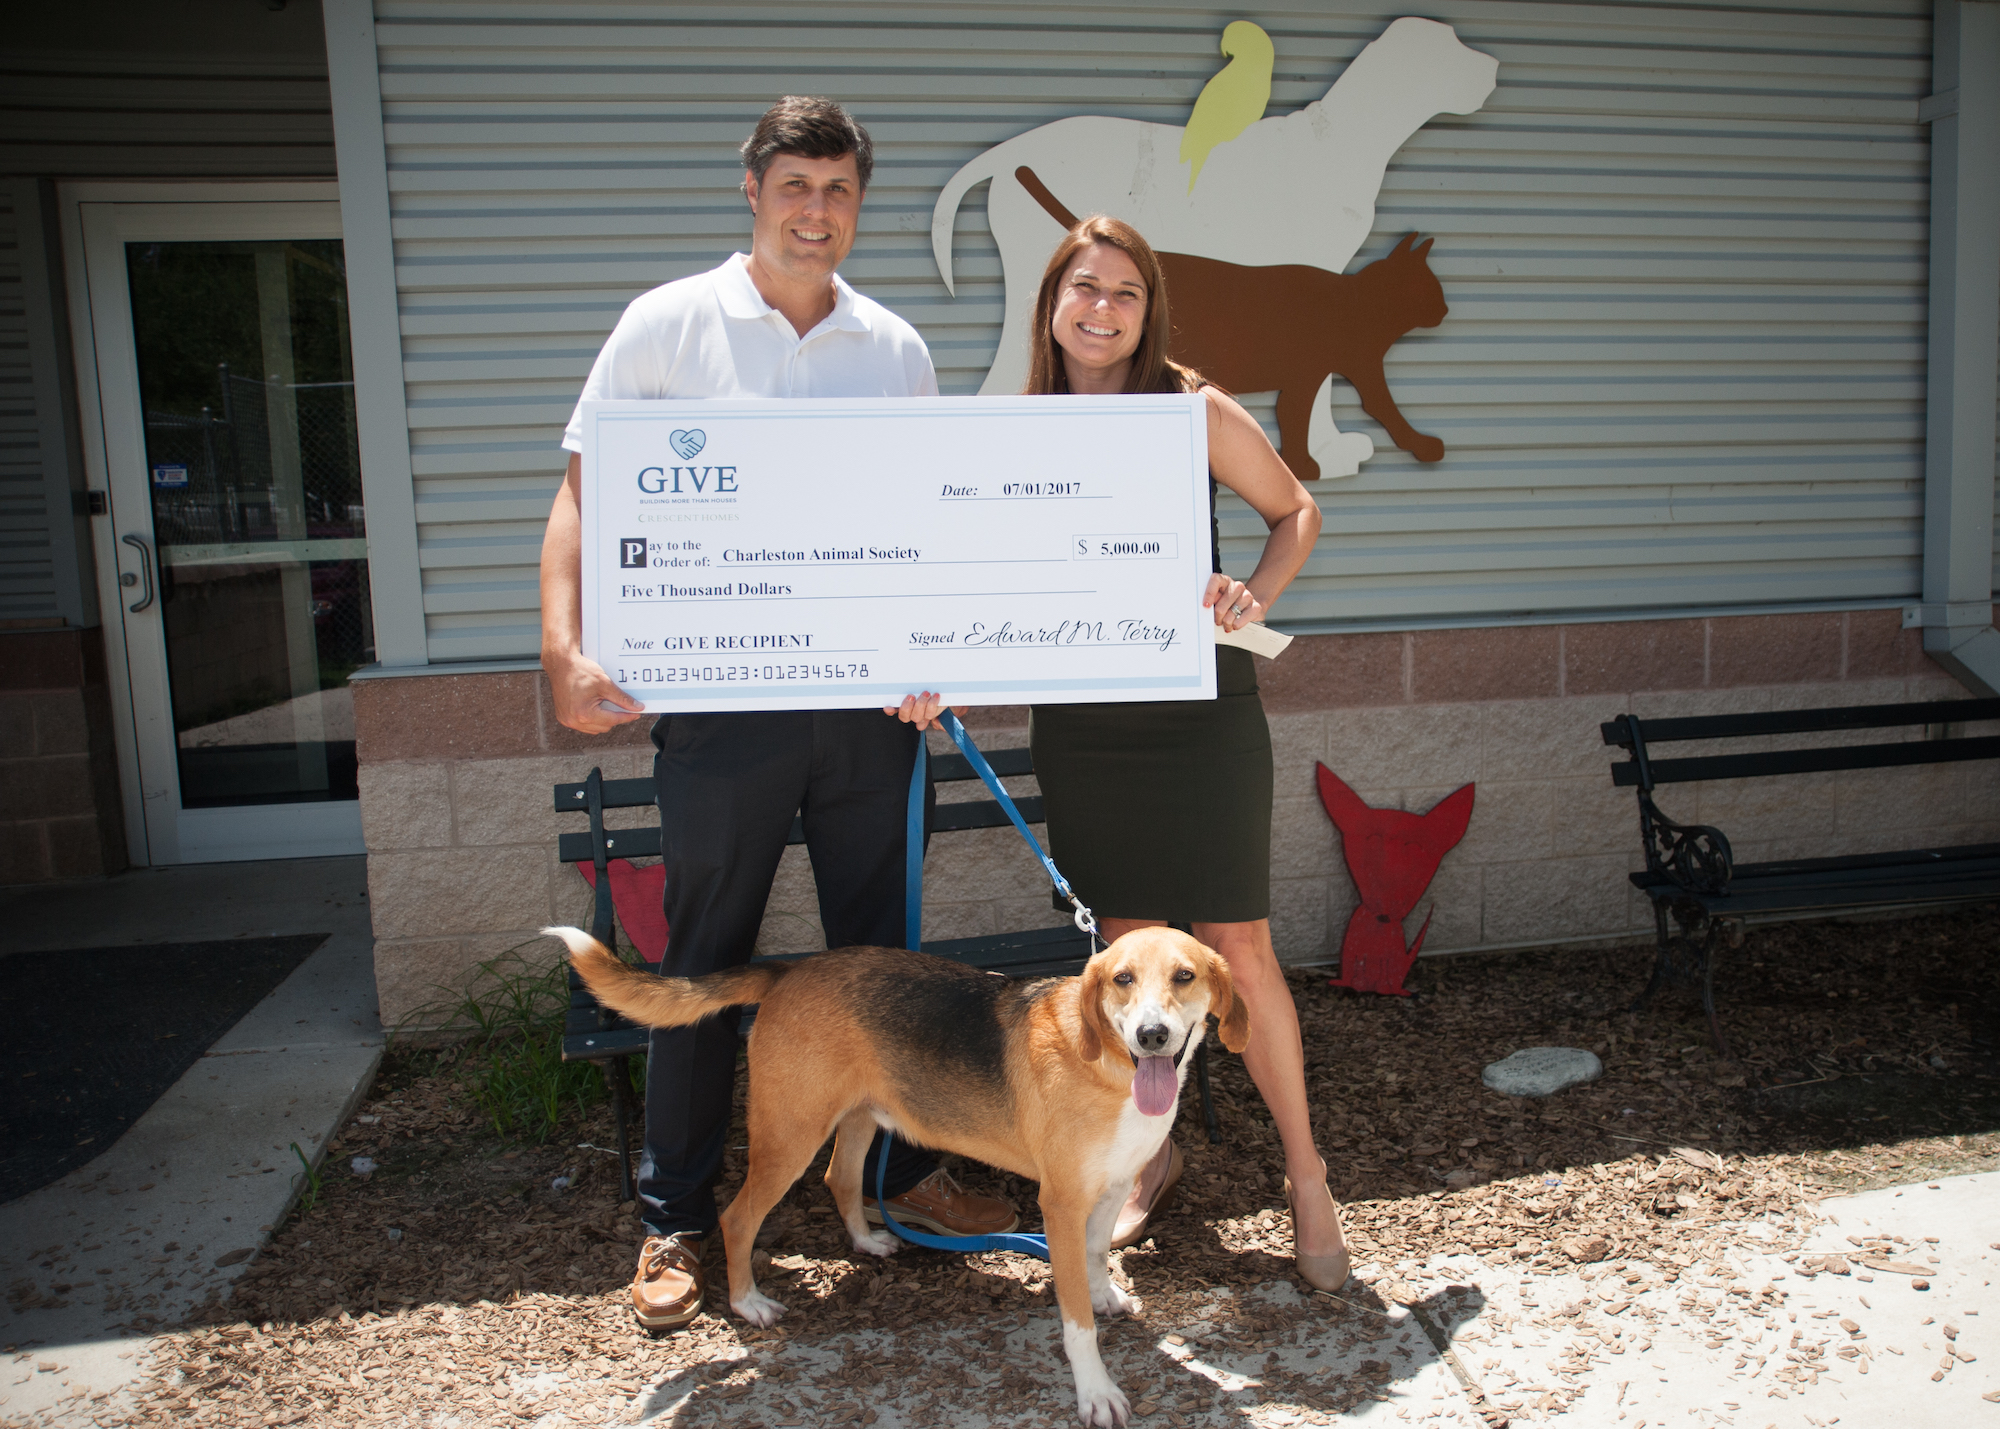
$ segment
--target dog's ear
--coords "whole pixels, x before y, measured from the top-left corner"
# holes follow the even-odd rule
[[[1208,957],[1211,986],[1215,993],[1209,1010],[1218,1017],[1220,1037],[1226,1049],[1232,1053],[1241,1053],[1248,1042],[1251,1030],[1247,1006],[1236,993],[1232,976],[1226,960],[1212,950],[1204,949]]]
[[[1087,1063],[1097,1062],[1102,1057],[1108,1036],[1102,1014],[1102,995],[1106,972],[1105,960],[1101,954],[1088,961],[1079,980],[1079,1015],[1081,1030],[1078,1048],[1079,1056]]]

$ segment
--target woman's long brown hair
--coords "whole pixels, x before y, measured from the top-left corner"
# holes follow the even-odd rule
[[[1156,253],[1135,229],[1120,219],[1094,214],[1074,223],[1051,257],[1043,275],[1035,303],[1030,336],[1030,367],[1022,395],[1062,395],[1070,392],[1062,350],[1052,336],[1052,322],[1060,291],[1078,252],[1100,242],[1123,251],[1135,264],[1148,291],[1147,310],[1140,342],[1132,357],[1124,389],[1126,393],[1195,392],[1204,383],[1197,373],[1167,358],[1172,329],[1164,272]]]

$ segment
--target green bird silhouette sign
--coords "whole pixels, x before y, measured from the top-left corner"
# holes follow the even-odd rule
[[[1226,27],[1220,41],[1220,51],[1231,62],[1207,82],[1197,100],[1183,133],[1179,154],[1182,162],[1190,165],[1188,188],[1191,194],[1211,150],[1235,138],[1262,117],[1270,98],[1275,51],[1272,41],[1263,29],[1251,21],[1235,21]]]

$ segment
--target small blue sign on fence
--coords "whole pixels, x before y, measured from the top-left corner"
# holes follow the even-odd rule
[[[176,464],[156,464],[151,467],[151,477],[152,485],[157,488],[186,488],[189,484],[189,469],[186,465]]]

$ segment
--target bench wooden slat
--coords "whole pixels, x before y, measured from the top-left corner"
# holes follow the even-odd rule
[[[2000,719],[2000,699],[1976,699],[1718,715],[1638,720],[1646,744],[1706,739],[1761,736],[1903,726],[1977,722]],[[1600,728],[1605,745],[1630,748],[1630,736],[1623,721],[1605,721]]]
[[[651,807],[657,802],[656,782],[650,777],[603,780],[603,808]],[[979,779],[965,755],[951,753],[932,756],[929,763],[933,783],[951,783]],[[992,751],[987,760],[996,774],[1003,776],[1032,775],[1032,756],[1027,748],[1017,747]],[[582,812],[587,808],[585,783],[557,783],[553,790],[553,808],[559,812]]]
[[[1031,751],[1024,746],[991,751],[984,751],[988,764],[996,774],[1005,777],[1033,774]],[[947,753],[930,756],[930,771],[933,782],[944,783],[976,779],[980,777],[962,753]]]
[[[602,781],[603,808],[653,807],[657,799],[655,781],[650,777],[627,779],[607,779]],[[554,786],[553,806],[556,812],[587,813],[586,786],[583,782],[559,783]]]
[[[1974,845],[1927,848],[1819,858],[1776,861],[1735,866],[1735,875],[1741,877],[1771,877],[1799,873],[1825,872],[1838,873],[1848,870],[1907,867],[1918,868],[1935,867],[1943,864],[1992,860],[2000,865],[2000,842]]]
[[[661,850],[660,831],[656,825],[651,827],[607,830],[606,844],[609,857],[626,859],[657,856]],[[560,833],[558,837],[558,858],[566,863],[589,863],[595,861],[591,833],[585,831]]]
[[[1739,885],[1735,880],[1724,894],[1673,890],[1674,899],[1696,904],[1714,916],[1731,917],[1807,912],[1831,915],[1850,909],[1882,908],[1929,903],[1964,903],[2000,898],[2000,868],[1978,872],[1954,872],[1929,879],[1907,879],[1816,884]]]
[[[606,847],[610,857],[627,859],[657,856],[662,852],[658,825],[635,828],[607,830]],[[591,833],[587,831],[560,833],[558,837],[558,858],[564,863],[589,863],[594,859]],[[787,844],[800,845],[806,843],[802,820],[795,815],[787,840]],[[654,801],[647,799],[645,805],[650,807]],[[648,787],[654,781],[646,780]]]
[[[932,821],[932,833],[1005,826],[1010,822],[996,800],[984,800],[937,804]],[[660,831],[657,826],[607,830],[606,847],[611,857],[628,859],[660,855]],[[591,834],[587,831],[559,833],[558,858],[565,863],[592,863],[594,856]],[[1026,796],[1015,801],[1024,818],[1032,823],[1042,822],[1045,816],[1040,796]],[[787,842],[796,845],[806,842],[802,821],[795,816]],[[652,785],[652,780],[623,782]],[[649,797],[643,804],[650,807],[653,801]]]
[[[1079,972],[1091,953],[1088,936],[1071,925],[995,935],[928,942],[923,945],[923,951],[958,960],[983,971],[998,972],[1010,977],[1068,976]]]
[[[2000,735],[1983,737],[1876,744],[1669,759],[1649,759],[1648,765],[1654,784],[1661,784],[1845,770],[1895,767],[2000,757]],[[1612,766],[1613,780],[1617,787],[1635,787],[1641,782],[1638,763],[1629,761]],[[1650,745],[1654,737],[1651,725],[1645,725],[1642,733]]]
[[[650,1029],[629,1026],[600,1030],[595,1030],[565,1035],[562,1045],[562,1056],[565,1061],[605,1061],[617,1056],[644,1055],[649,1049]]]
[[[1741,890],[1779,891],[1807,896],[1836,897],[1848,890],[1867,890],[1867,896],[1881,896],[1880,890],[1922,886],[1942,886],[1956,879],[1979,878],[2000,873],[2000,856],[1975,856],[1959,859],[1895,860],[1860,866],[1832,867],[1801,860],[1772,869],[1753,865],[1734,867],[1727,889],[1719,891],[1694,890],[1724,902]],[[1629,875],[1637,888],[1677,893],[1681,886],[1662,873],[1640,872]]]
[[[1011,822],[998,802],[990,799],[936,805],[931,826],[932,833],[1005,826]],[[1043,822],[1045,817],[1043,799],[1039,796],[1027,796],[1014,800],[1023,818],[1030,823]]]

